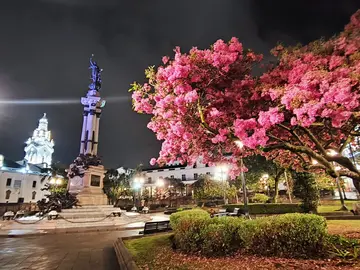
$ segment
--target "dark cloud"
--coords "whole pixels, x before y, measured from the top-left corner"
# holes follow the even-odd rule
[[[172,54],[172,49],[179,44],[185,52],[193,46],[205,48],[219,38],[227,40],[236,35],[246,46],[267,55],[270,48],[274,46],[278,40],[283,40],[287,43],[306,42],[324,35],[328,36],[340,31],[351,15],[359,6],[358,1],[305,1],[294,3],[286,1],[236,0],[219,1],[203,0],[164,1],[160,0],[146,1],[92,0],[13,0],[2,4],[0,14],[0,100],[5,98],[22,99],[79,99],[79,104],[47,105],[33,106],[0,104],[0,152],[14,159],[21,159],[23,155],[23,143],[35,127],[43,112],[47,112],[56,145],[54,159],[68,164],[78,153],[82,115],[80,97],[86,93],[88,81],[88,57],[94,52],[99,65],[104,68],[102,96],[107,97],[129,97],[128,89],[131,82],[143,79],[143,71],[147,66],[160,63],[161,56]],[[130,100],[118,102],[109,102],[104,109],[101,123],[99,148],[106,166],[116,166],[120,165],[133,166],[140,162],[147,163],[150,158],[158,153],[159,145],[154,136],[146,127],[148,118],[132,112]]]

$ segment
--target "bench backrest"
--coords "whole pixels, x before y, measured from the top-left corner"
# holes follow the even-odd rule
[[[155,232],[157,232],[169,230],[171,229],[170,225],[170,221],[161,221],[157,222],[146,222],[144,228],[144,234]]]

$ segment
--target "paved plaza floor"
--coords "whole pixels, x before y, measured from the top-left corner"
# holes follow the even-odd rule
[[[119,231],[96,233],[84,233],[62,234],[47,235],[13,238],[0,238],[0,270],[17,269],[52,270],[80,270],[84,269],[101,270],[111,270],[119,268],[113,246],[114,241],[119,237],[133,236],[139,234],[139,230],[128,230],[124,231]]]

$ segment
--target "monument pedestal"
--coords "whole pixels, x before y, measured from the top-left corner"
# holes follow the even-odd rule
[[[82,179],[82,188],[79,190],[77,186],[73,186],[70,183],[70,193],[72,189],[77,191],[77,197],[80,205],[104,205],[108,204],[108,200],[106,196],[103,191],[103,180],[106,171],[102,165],[97,166],[91,166],[86,170],[83,178]]]

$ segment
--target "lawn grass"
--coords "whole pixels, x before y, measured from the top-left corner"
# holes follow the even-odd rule
[[[338,234],[343,235],[347,237],[356,238],[360,239],[360,220],[329,220],[327,221],[328,229],[329,233],[334,234]]]
[[[136,263],[140,265],[145,265],[152,262],[158,253],[161,248],[165,246],[170,246],[170,242],[169,237],[171,234],[162,234],[158,235],[129,240],[124,241],[125,246],[130,252],[135,259],[136,257]]]
[[[325,201],[321,201],[319,206],[318,207],[318,211],[319,213],[334,212],[338,211],[341,207],[341,203],[340,200],[323,200]],[[350,200],[345,200],[345,204],[346,206],[349,210],[353,209],[353,205],[358,201]]]
[[[125,241],[125,245],[133,256],[139,269],[156,270],[203,270],[222,269],[226,270],[249,269],[302,269],[307,270],[320,269],[319,266],[323,269],[360,269],[359,261],[347,261],[338,259],[314,260],[298,259],[271,257],[264,257],[238,253],[230,256],[223,257],[209,258],[197,255],[190,255],[175,251],[171,247],[171,242],[169,238],[171,234],[162,234],[158,235],[150,236]],[[351,224],[356,227],[360,225],[351,221],[346,221],[346,224]],[[332,221],[331,224],[338,223]]]

